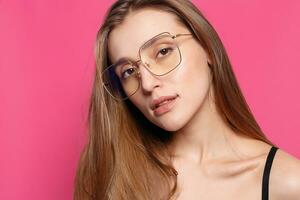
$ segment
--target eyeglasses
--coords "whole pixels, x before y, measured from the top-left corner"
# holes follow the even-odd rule
[[[141,46],[139,50],[139,54],[140,60],[135,62],[127,58],[123,58],[103,70],[101,77],[103,82],[103,86],[105,89],[114,99],[122,101],[127,99],[131,96],[136,93],[140,86],[140,79],[139,62],[142,62],[147,70],[154,75],[159,76],[165,75],[175,69],[181,62],[181,53],[176,40],[175,39],[181,36],[187,36],[193,34],[180,34],[172,35],[168,32],[164,32],[155,36],[147,41]]]

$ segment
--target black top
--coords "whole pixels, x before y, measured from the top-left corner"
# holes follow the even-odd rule
[[[265,165],[263,174],[262,189],[262,200],[269,200],[269,181],[270,173],[273,161],[273,159],[278,148],[274,146],[272,146],[267,157]]]

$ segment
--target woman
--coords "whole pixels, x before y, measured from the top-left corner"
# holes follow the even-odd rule
[[[175,199],[187,200],[196,199],[283,199],[287,200],[300,199],[300,165],[298,160],[280,149],[267,139],[254,118],[242,94],[235,77],[225,50],[216,32],[199,10],[188,0],[119,0],[112,5],[97,35],[96,48],[97,67],[89,113],[89,140],[83,152],[76,179],[74,199],[136,199],[140,200]]]

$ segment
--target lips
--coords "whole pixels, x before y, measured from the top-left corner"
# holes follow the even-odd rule
[[[165,96],[159,97],[159,98],[152,101],[150,107],[153,111],[154,110],[158,107],[162,105],[168,101],[170,100],[174,100],[177,96],[178,95],[174,95],[172,96]]]

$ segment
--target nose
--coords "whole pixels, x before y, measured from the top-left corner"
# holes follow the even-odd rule
[[[160,87],[161,83],[161,81],[159,77],[151,73],[146,67],[147,63],[145,63],[145,66],[141,61],[140,65],[139,70],[140,86],[144,94],[148,94],[152,92],[156,87]]]

